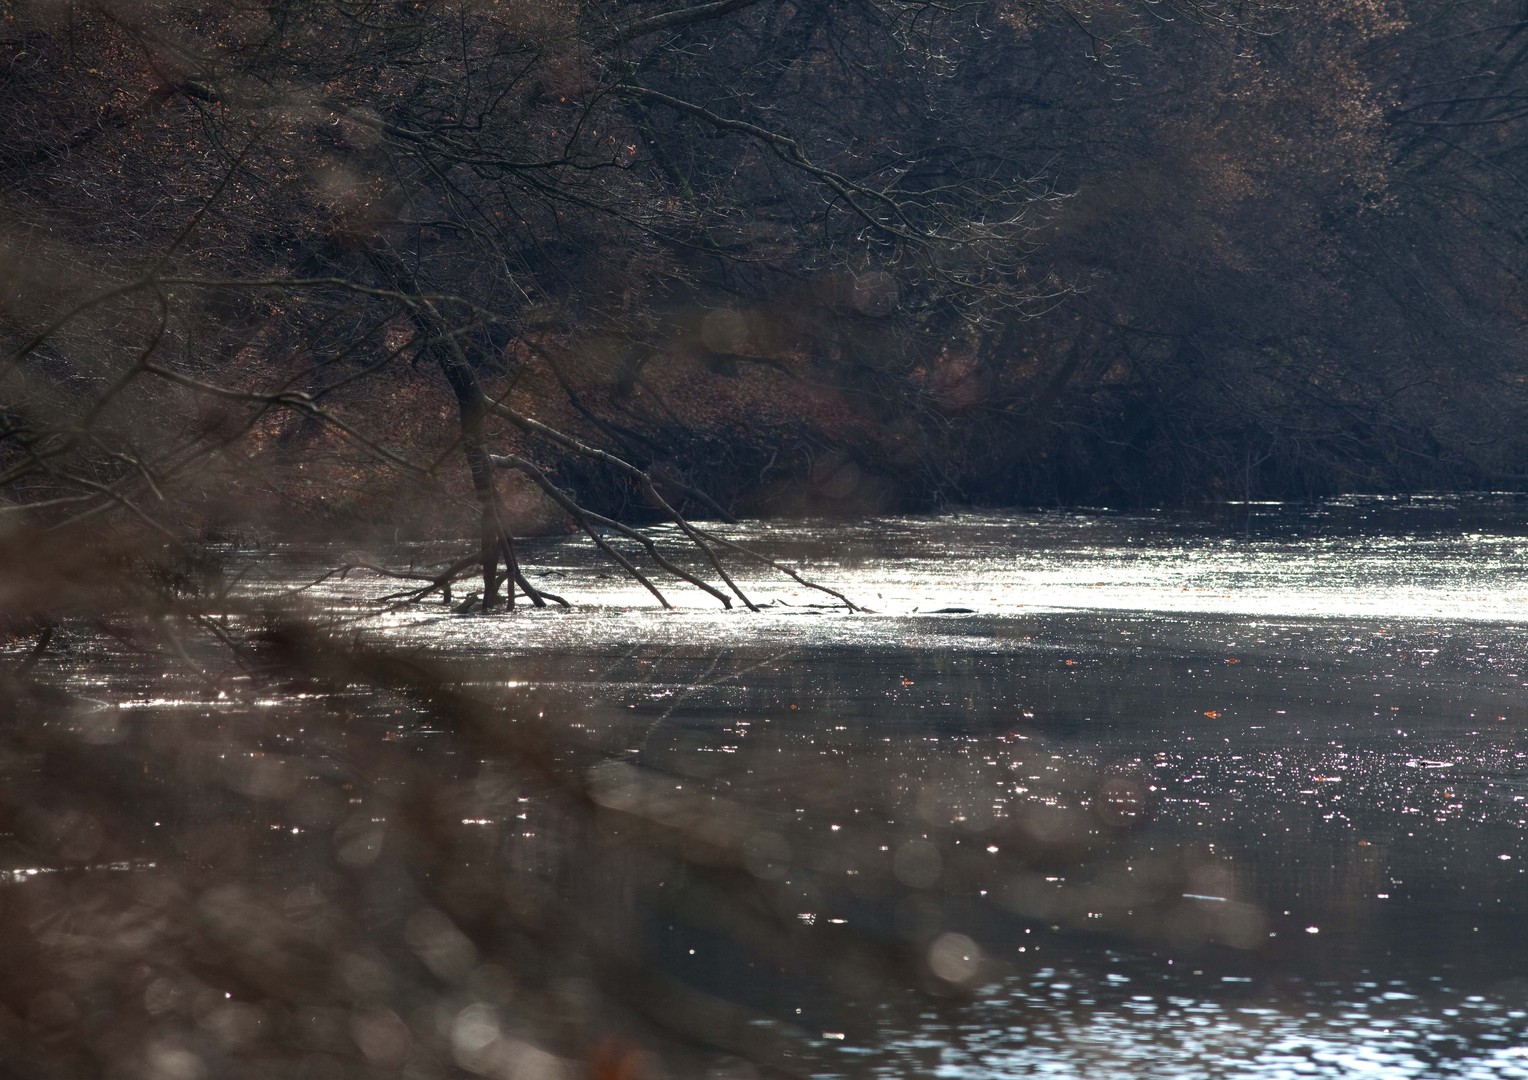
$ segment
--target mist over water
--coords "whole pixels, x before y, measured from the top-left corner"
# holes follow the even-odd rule
[[[842,590],[871,612],[846,613],[828,597],[758,573],[739,578],[761,612],[730,612],[683,585],[666,591],[679,610],[668,613],[574,542],[533,553],[542,582],[577,605],[504,618],[406,609],[369,622],[378,632],[473,659],[474,680],[546,681],[583,701],[634,762],[712,783],[747,785],[728,768],[747,738],[830,754],[936,746],[972,768],[908,781],[936,785],[947,802],[1022,815],[1029,799],[1047,800],[1038,767],[1139,778],[1150,809],[1122,852],[1201,868],[1166,928],[1136,935],[1126,912],[1083,911],[1101,883],[1087,861],[1046,878],[1057,899],[985,908],[983,898],[945,896],[923,913],[923,933],[970,932],[1000,967],[974,1008],[951,1017],[883,1015],[873,1037],[842,1038],[845,1068],[896,1075],[1113,1077],[1528,1076],[1528,936],[1521,932],[1528,913],[1528,532],[1517,499],[1342,500],[1314,507],[1234,506],[1218,519],[1095,513],[985,514],[833,524],[741,525],[729,533]],[[325,601],[343,607],[391,588],[359,578],[330,586]],[[673,941],[674,963],[724,983],[739,978]]]

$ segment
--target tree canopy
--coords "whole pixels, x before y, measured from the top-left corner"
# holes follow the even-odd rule
[[[960,502],[1170,502],[1521,482],[1525,22],[1493,3],[1352,0],[1319,5],[1043,0],[1026,3],[734,0],[691,3],[297,0],[220,4],[12,2],[0,30],[0,222],[4,401],[0,485],[13,505],[58,516],[115,512],[171,532],[303,507],[315,521],[409,527],[470,519],[513,577],[513,532],[687,514],[879,510]]]

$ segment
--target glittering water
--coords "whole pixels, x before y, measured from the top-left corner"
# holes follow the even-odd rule
[[[987,836],[1009,820],[1041,836],[1036,812],[1068,809],[1050,774],[1076,771],[1138,784],[1142,822],[1111,851],[1108,876],[1087,861],[1063,870],[1024,869],[1002,889],[897,908],[894,927],[914,940],[981,942],[995,973],[973,1007],[946,1015],[888,1010],[848,1037],[820,1022],[845,1071],[957,1077],[1528,1077],[1528,525],[1527,504],[1508,498],[1339,501],[1312,508],[1238,506],[1217,519],[1066,513],[740,526],[728,533],[846,592],[865,613],[760,570],[738,578],[761,611],[728,611],[694,588],[657,581],[677,608],[671,613],[576,541],[525,551],[534,580],[574,602],[574,609],[459,616],[440,604],[365,616],[359,626],[471,661],[471,680],[500,685],[548,684],[580,698],[632,762],[713,784],[746,786],[759,764],[759,743],[829,756],[852,754],[936,795],[950,820],[981,814]],[[1189,875],[1180,898],[1148,923],[1132,906],[1133,877],[1167,862]],[[397,585],[360,573],[311,591],[324,604],[360,617]],[[740,977],[721,961],[707,968],[704,942],[672,941],[673,964],[723,986]],[[919,773],[922,752],[943,762],[938,773]],[[813,908],[802,919],[863,917]]]
[[[1080,610],[1305,618],[1408,619],[1514,622],[1528,621],[1528,517],[1512,498],[1472,502],[1440,499],[1346,500],[1302,510],[1263,506],[1233,507],[1218,519],[1060,512],[1034,515],[972,514],[940,518],[892,518],[854,524],[759,524],[719,530],[846,592],[856,602],[886,616],[949,614],[954,607],[989,616]],[[581,539],[529,551],[539,584],[577,603],[572,627],[498,628],[492,639],[500,643],[534,637],[621,640],[632,631],[608,615],[629,610],[644,615],[641,637],[667,632],[644,618],[655,607],[651,595],[609,565],[591,561],[589,543]],[[768,572],[745,568],[738,578],[755,600],[787,616],[834,602]],[[702,612],[720,610],[716,600],[653,569],[653,578],[677,607]],[[870,619],[833,626],[834,638],[878,642],[892,636]],[[742,641],[758,631],[758,623],[718,620],[707,629]],[[674,530],[658,529],[675,560],[702,573],[702,564],[685,552]],[[441,627],[434,632],[454,640],[472,634]]]

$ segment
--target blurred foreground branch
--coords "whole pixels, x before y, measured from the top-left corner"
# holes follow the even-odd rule
[[[845,1067],[818,1035],[827,1023],[864,1046],[887,1017],[861,1005],[959,1001],[1004,972],[1002,937],[1038,920],[1151,941],[1183,918],[1184,866],[1126,850],[1147,809],[1145,787],[1129,776],[1060,775],[1041,801],[1012,796],[1007,773],[1038,747],[1017,742],[971,756],[872,743],[828,759],[810,742],[760,744],[721,776],[642,763],[640,732],[586,726],[582,710],[539,690],[484,691],[462,668],[338,630],[309,608],[255,603],[196,569],[179,573],[159,548],[101,550],[78,537],[47,550],[10,535],[0,583],[14,643],[0,688],[0,953],[0,1054],[16,1076],[516,1076],[802,1075]],[[1238,945],[1242,905],[1228,904],[1199,933]],[[675,953],[688,934],[709,942],[714,967],[689,969]],[[1056,867],[1072,867],[1072,886],[1056,886]]]

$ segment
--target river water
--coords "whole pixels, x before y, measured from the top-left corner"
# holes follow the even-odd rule
[[[455,687],[556,726],[554,769],[591,797],[526,778],[523,743],[504,749],[498,729],[455,727],[382,677],[307,673],[186,634],[171,648],[68,624],[29,662],[54,686],[17,697],[3,746],[0,951],[35,959],[0,968],[0,993],[38,1034],[29,1054],[98,1045],[100,1059],[144,1061],[136,1075],[255,1075],[287,1053],[295,1075],[559,1075],[525,1017],[631,1031],[631,993],[603,1014],[567,975],[621,956],[805,1039],[810,1074],[969,1077],[1528,1077],[1528,499],[1502,495],[1229,507],[1214,515],[1042,512],[731,525],[722,533],[846,594],[860,611],[759,564],[729,561],[755,612],[653,573],[672,611],[578,538],[524,544],[530,577],[574,606],[458,614],[455,603],[390,604],[400,583],[367,571],[321,576],[345,556],[334,550],[219,551],[244,594],[303,598],[308,614],[395,650],[442,659]],[[370,555],[391,565],[438,564],[461,550],[404,545]],[[714,581],[677,532],[657,530],[670,557]],[[709,1041],[722,1016],[706,1004],[685,1045]],[[747,1057],[752,1019],[726,1045]],[[617,998],[634,984],[630,971],[604,983]]]
[[[576,606],[507,616],[453,615],[439,605],[368,616],[370,631],[473,661],[478,682],[550,683],[579,700],[625,760],[698,783],[745,787],[762,745],[800,755],[855,755],[888,786],[917,788],[925,820],[959,824],[995,859],[1019,850],[1018,869],[942,890],[915,869],[886,925],[938,961],[954,944],[985,957],[974,1000],[957,1011],[880,1008],[851,1031],[809,1002],[801,1015],[844,1072],[961,1077],[1528,1077],[1528,503],[1505,497],[1340,500],[1309,507],[1239,505],[1213,517],[1057,512],[738,526],[728,533],[842,591],[870,612],[836,609],[831,598],[762,571],[738,579],[762,610],[728,612],[695,588],[662,586],[677,608],[670,612],[576,541],[528,551],[535,579]],[[1033,852],[1053,838],[1031,809],[1065,810],[1058,776],[1110,778],[1131,819],[1105,843]],[[663,946],[669,962],[704,983],[749,996],[729,953],[706,961],[707,939],[678,930]],[[360,575],[315,590],[323,604],[358,613],[396,585]],[[801,919],[880,919],[819,893],[802,901]],[[1168,867],[1181,876],[1170,905],[1147,901],[1130,882]]]

